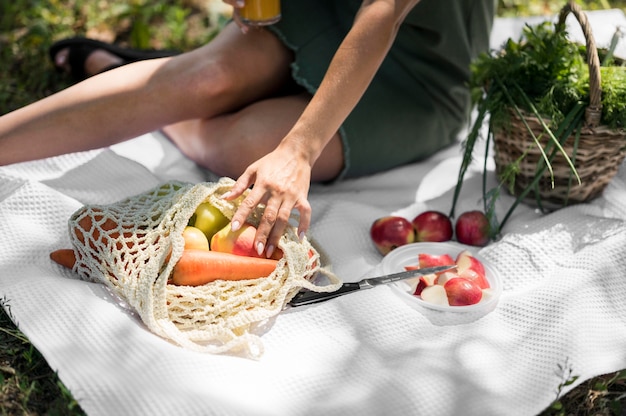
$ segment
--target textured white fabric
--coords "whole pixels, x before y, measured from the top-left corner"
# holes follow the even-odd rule
[[[150,332],[137,315],[102,284],[86,282],[49,261],[48,253],[56,248],[68,247],[67,218],[82,205],[108,203],[140,193],[167,180],[198,181],[208,179],[157,134],[150,134],[109,150],[95,151],[0,168],[0,292],[16,321],[90,415],[502,415],[535,415],[556,398],[558,385],[571,374],[581,377],[568,389],[593,376],[626,368],[626,177],[625,165],[598,201],[542,215],[527,207],[520,207],[501,238],[479,252],[500,271],[505,290],[495,311],[467,325],[436,326],[417,310],[406,305],[389,287],[380,287],[312,306],[287,309],[270,321],[261,336],[266,353],[257,361],[237,356],[200,353],[177,346]],[[425,209],[449,210],[460,159],[456,146],[426,161],[370,177],[312,188],[313,223],[309,233],[328,258],[333,271],[348,282],[376,273],[381,257],[368,238],[369,225],[379,216],[395,213],[410,217]],[[473,170],[465,182],[459,210],[480,207],[480,179]],[[497,208],[501,213],[512,200],[505,195]],[[121,155],[136,157],[141,164]],[[147,156],[146,148],[158,150]]]

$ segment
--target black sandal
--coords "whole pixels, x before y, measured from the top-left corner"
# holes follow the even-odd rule
[[[55,57],[62,49],[69,48],[68,61],[72,76],[76,81],[80,81],[90,77],[85,72],[85,62],[88,56],[94,51],[98,49],[104,50],[122,59],[124,63],[112,65],[99,72],[104,72],[117,67],[133,62],[144,60],[180,55],[181,51],[171,50],[148,50],[125,48],[112,44],[92,39],[80,37],[73,37],[56,42],[49,48],[49,56],[57,70],[61,70],[61,68],[56,66]]]

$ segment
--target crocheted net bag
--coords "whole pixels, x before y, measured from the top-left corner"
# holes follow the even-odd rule
[[[301,288],[324,292],[337,290],[341,283],[338,278],[325,269],[331,284],[319,286],[311,282],[321,267],[320,252],[305,238],[300,242],[294,226],[289,226],[277,246],[285,253],[274,271],[266,278],[237,281],[218,280],[199,286],[179,286],[168,284],[168,279],[184,248],[183,230],[199,204],[208,201],[230,219],[245,195],[233,201],[228,201],[220,197],[234,185],[233,179],[223,178],[214,183],[208,182],[193,185],[180,182],[169,182],[146,192],[108,205],[87,205],[76,211],[69,219],[69,232],[76,258],[74,269],[83,279],[103,283],[135,309],[147,327],[156,334],[186,348],[209,353],[238,353],[257,359],[264,351],[259,335],[253,332],[266,323],[268,319],[278,314]],[[248,220],[257,226],[264,207],[258,207]]]

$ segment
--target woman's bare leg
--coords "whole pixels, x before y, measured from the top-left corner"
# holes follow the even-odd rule
[[[274,149],[295,123],[310,100],[310,95],[306,93],[272,98],[255,102],[234,113],[217,116],[209,119],[187,121],[168,126],[163,129],[172,142],[189,158],[219,175],[237,178],[249,165]],[[327,181],[336,178],[343,168],[344,163],[342,146],[339,134],[335,134],[318,159],[312,169],[312,181]]]
[[[183,120],[206,119],[235,111],[256,100],[274,94],[289,78],[289,64],[292,58],[290,53],[273,35],[261,29],[244,35],[235,25],[231,23],[209,44],[192,52],[175,57],[137,62],[90,78],[63,91],[1,117],[0,122],[0,165],[107,146]]]

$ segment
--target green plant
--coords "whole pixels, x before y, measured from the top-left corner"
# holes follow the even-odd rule
[[[557,389],[557,397],[552,404],[545,409],[539,416],[585,416],[593,414],[598,416],[623,415],[626,410],[626,369],[616,372],[595,377],[579,385],[565,395],[561,395],[563,388],[577,382],[578,376],[572,376],[571,369],[563,372],[563,381]],[[559,369],[566,370],[563,366]]]
[[[548,171],[552,187],[556,184],[552,164],[556,157],[562,157],[571,171],[568,189],[577,182],[582,184],[574,161],[579,138],[585,120],[585,109],[590,106],[591,94],[589,69],[585,58],[586,48],[569,40],[564,24],[564,13],[562,21],[555,25],[548,21],[534,26],[526,25],[519,40],[508,40],[501,51],[482,54],[473,64],[470,86],[478,115],[464,143],[464,155],[455,191],[450,215],[454,216],[456,205],[465,174],[471,163],[476,142],[481,138],[482,129],[489,118],[486,151],[490,150],[495,131],[506,131],[511,128],[514,117],[521,121],[542,157],[536,162],[534,177],[516,193],[518,176],[521,170],[520,166],[533,148],[528,146],[516,159],[499,169],[497,186],[490,190],[483,181],[484,208],[492,227],[492,238],[497,237],[519,203],[534,194],[536,204],[543,209],[544,202],[536,188],[545,177],[544,172]],[[600,123],[612,129],[626,127],[626,86],[626,67],[610,66],[601,69],[601,87],[605,92],[601,97],[602,110]],[[500,197],[502,187],[517,197],[501,221],[495,217],[495,202]],[[562,146],[574,136],[574,153],[570,156]],[[529,117],[535,118],[542,128],[539,134],[528,125]],[[612,50],[604,51],[605,62],[612,63]],[[485,156],[485,164],[489,156],[488,152]]]
[[[1,414],[41,414],[78,416],[85,414],[69,391],[58,378],[57,374],[50,369],[42,356],[16,326],[12,317],[10,303],[5,299],[0,299],[0,386],[0,404]]]

